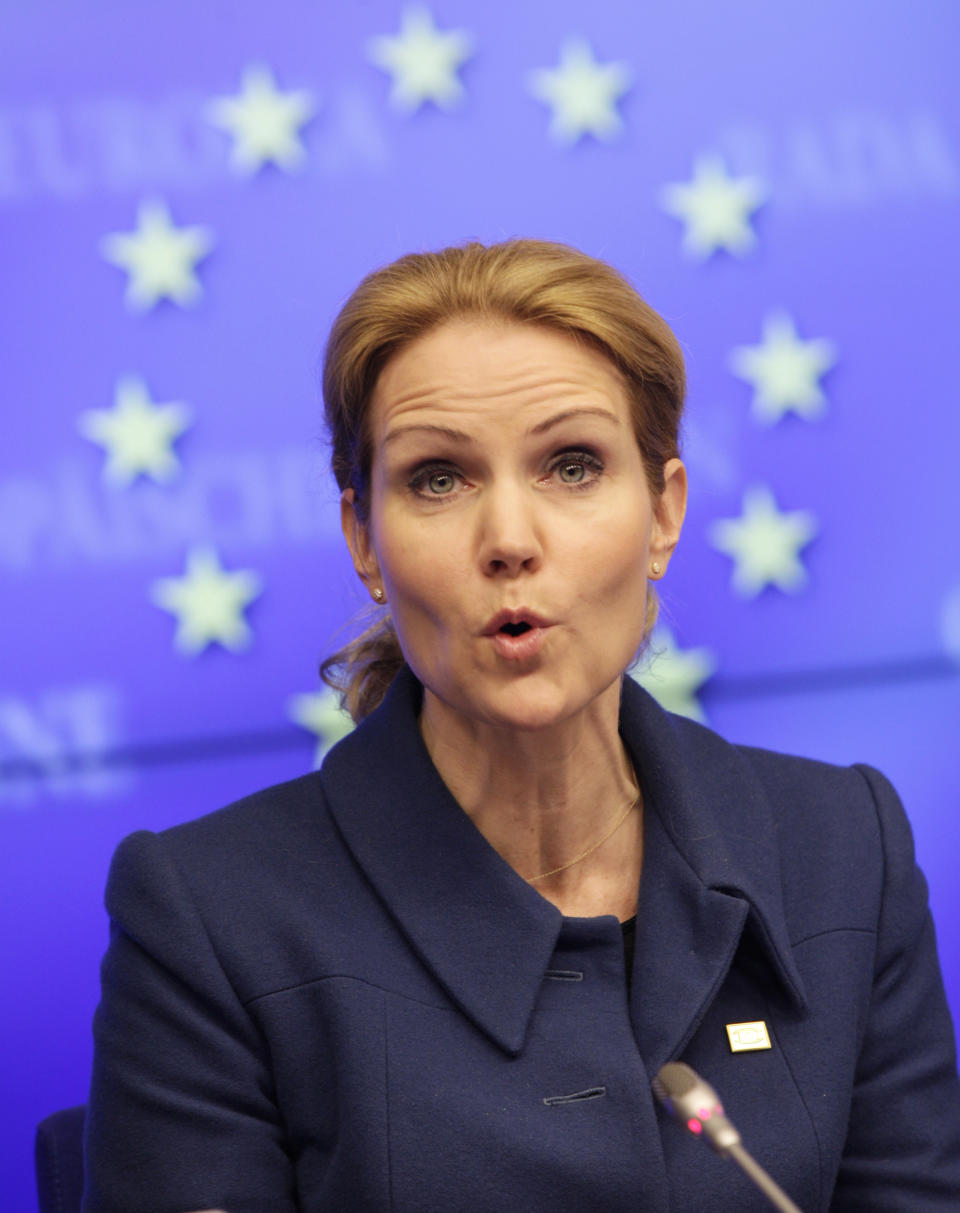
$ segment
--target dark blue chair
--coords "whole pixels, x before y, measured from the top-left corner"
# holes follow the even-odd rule
[[[81,1105],[59,1111],[44,1119],[38,1126],[35,1143],[35,1160],[39,1205],[39,1213],[80,1213],[83,1185],[83,1165],[82,1142],[85,1106]]]

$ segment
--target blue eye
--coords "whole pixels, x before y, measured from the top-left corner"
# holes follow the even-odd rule
[[[407,482],[411,491],[422,499],[433,500],[454,494],[462,477],[455,469],[448,466],[428,465],[415,469]]]
[[[426,483],[431,494],[439,496],[452,492],[455,486],[455,481],[453,476],[450,472],[444,471],[439,471],[431,473],[426,481]]]
[[[568,462],[560,465],[558,470],[560,479],[564,482],[570,484],[576,484],[582,482],[586,474],[586,469],[582,463],[574,462]]]
[[[555,476],[563,485],[573,488],[589,488],[604,471],[603,463],[597,455],[587,450],[574,449],[559,453],[551,465],[551,475]]]

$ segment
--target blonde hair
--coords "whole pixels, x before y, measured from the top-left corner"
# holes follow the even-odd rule
[[[353,488],[358,518],[367,520],[372,453],[368,411],[377,378],[389,359],[402,348],[446,321],[469,316],[546,326],[590,345],[606,356],[621,372],[631,405],[635,433],[652,496],[659,497],[664,488],[663,465],[678,453],[680,421],[685,393],[684,361],[680,345],[667,324],[614,268],[564,244],[518,239],[488,246],[476,243],[405,256],[365,277],[342,308],[332,327],[324,359],[323,392],[326,417],[332,440],[332,469],[340,489]],[[377,707],[404,660],[390,616],[385,611],[353,641],[321,664],[323,680],[340,692],[344,705],[357,722]],[[656,594],[648,589],[644,635],[650,632],[657,614]]]

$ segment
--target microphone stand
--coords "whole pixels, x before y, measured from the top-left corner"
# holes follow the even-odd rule
[[[692,1133],[707,1140],[715,1151],[723,1157],[732,1157],[780,1213],[803,1213],[770,1176],[742,1146],[740,1134],[726,1116],[716,1091],[684,1063],[673,1062],[662,1066],[652,1084],[654,1092],[671,1116]]]

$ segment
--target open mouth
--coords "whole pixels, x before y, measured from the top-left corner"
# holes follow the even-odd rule
[[[542,618],[527,606],[504,610],[490,620],[483,634],[490,638],[499,657],[511,662],[528,662],[538,655],[546,642],[546,637],[553,625],[549,619]]]
[[[523,634],[531,629],[531,625],[526,622],[519,622],[517,623],[505,623],[498,629],[500,633],[515,637]]]

